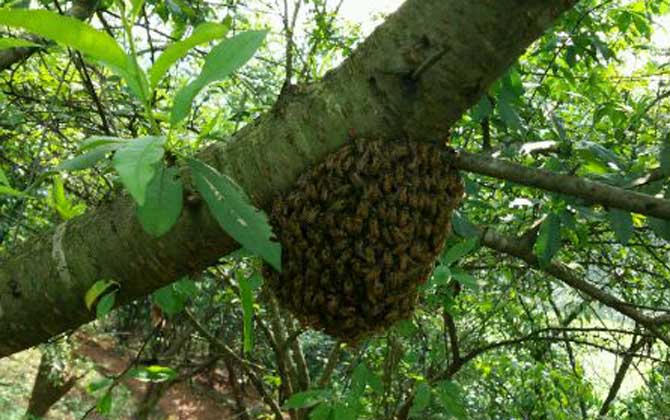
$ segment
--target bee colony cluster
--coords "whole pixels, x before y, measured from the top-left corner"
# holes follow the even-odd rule
[[[282,273],[278,273],[268,266],[264,268],[267,283],[282,304],[306,325],[348,342],[353,342],[410,315],[417,299],[417,287],[426,280],[450,230],[451,211],[458,206],[463,194],[463,188],[457,172],[449,166],[446,157],[448,150],[437,145],[404,141],[388,141],[357,139],[328,157],[320,164],[301,176],[293,190],[286,196],[275,200],[270,217],[275,233],[282,246]]]

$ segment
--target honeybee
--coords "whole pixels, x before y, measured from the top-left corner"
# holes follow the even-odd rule
[[[379,238],[380,236],[380,232],[378,220],[375,218],[373,218],[369,220],[368,227],[368,233],[369,237],[371,240],[375,240]]]
[[[407,188],[403,186],[403,187],[398,188],[398,201],[402,204],[404,204],[408,202],[408,197]]]
[[[388,194],[392,191],[393,185],[393,179],[391,175],[389,174],[385,174],[382,178],[382,188],[383,192]]]
[[[356,211],[356,216],[361,219],[367,219],[369,215],[369,204],[367,201],[363,200],[358,203],[358,205]]]

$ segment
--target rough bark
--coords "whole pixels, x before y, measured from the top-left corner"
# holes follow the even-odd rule
[[[50,357],[47,351],[43,351],[26,412],[24,419],[35,419],[45,417],[50,408],[55,404],[74,387],[78,379],[73,373],[67,369],[59,369],[54,366],[54,358]]]
[[[575,3],[567,0],[409,0],[382,25],[338,68],[329,72],[320,83],[287,89],[272,111],[237,133],[229,143],[213,145],[198,155],[236,180],[260,207],[267,207],[274,195],[287,190],[300,173],[346,142],[348,132],[353,128],[360,136],[391,137],[407,136],[420,140],[442,138],[446,131],[554,20]],[[135,217],[133,202],[126,197],[119,197],[101,207],[57,227],[55,232],[36,238],[18,249],[0,265],[0,357],[25,349],[61,332],[81,325],[95,317],[83,304],[83,295],[99,279],[113,279],[121,284],[117,302],[125,303],[144,295],[187,274],[200,271],[237,248],[237,244],[221,230],[202,204],[186,207],[176,226],[161,239],[153,239],[143,232]]]

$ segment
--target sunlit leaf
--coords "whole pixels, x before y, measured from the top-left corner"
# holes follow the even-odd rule
[[[200,75],[195,80],[184,87],[176,94],[171,116],[171,124],[175,125],[187,116],[194,98],[204,87],[213,82],[223,80],[247,62],[261,45],[267,34],[267,31],[247,31],[225,40],[215,47],[207,56]]]
[[[105,294],[120,288],[120,284],[118,282],[109,280],[99,280],[92,285],[85,294],[84,299],[85,304],[87,309],[91,310],[96,302]]]
[[[32,42],[20,39],[12,38],[2,38],[0,41],[0,50],[21,47],[39,47],[39,45]]]
[[[113,164],[119,175],[121,181],[130,194],[140,206],[144,205],[146,198],[146,192],[148,185],[154,176],[156,172],[157,163],[162,159],[164,152],[163,145],[165,141],[165,137],[159,136],[147,136],[138,138],[128,142],[125,146],[117,150],[113,159]]]
[[[230,19],[227,19],[223,24],[211,23],[204,23],[195,28],[192,35],[185,40],[176,42],[168,46],[158,58],[149,71],[149,80],[152,88],[156,87],[165,74],[174,63],[186,56],[189,51],[196,46],[206,43],[223,36],[228,32],[230,25]]]
[[[244,192],[235,182],[212,167],[196,159],[189,159],[188,164],[191,169],[197,190],[207,203],[212,214],[226,232],[249,251],[260,256],[277,270],[281,270],[281,247],[279,243],[271,240],[273,233],[266,214],[252,205]]]
[[[128,63],[126,54],[112,37],[73,17],[61,15],[54,12],[43,10],[32,10],[0,9],[0,24],[20,28],[56,42],[65,46],[73,48],[113,68],[121,70],[126,69]]]

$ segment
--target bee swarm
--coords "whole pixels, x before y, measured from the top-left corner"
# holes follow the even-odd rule
[[[351,343],[412,314],[417,297],[417,287],[426,280],[450,230],[451,213],[459,204],[463,194],[463,187],[456,170],[450,167],[446,158],[449,152],[446,147],[423,143],[356,139],[328,157],[324,161],[301,176],[293,190],[287,196],[274,200],[270,219],[276,235],[282,246],[282,274],[265,265],[264,272],[267,283],[283,306],[290,310],[304,324]]]

